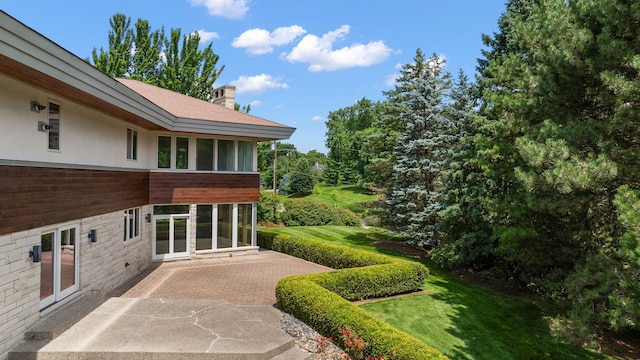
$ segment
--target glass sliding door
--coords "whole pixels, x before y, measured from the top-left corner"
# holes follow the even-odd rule
[[[41,309],[61,300],[77,291],[78,291],[78,250],[77,248],[79,232],[77,224],[72,226],[67,226],[45,232],[41,236],[42,255],[41,260],[40,305]]]

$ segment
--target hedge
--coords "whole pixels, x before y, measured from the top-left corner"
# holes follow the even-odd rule
[[[322,226],[326,225],[345,226],[356,226],[360,225],[360,221],[357,215],[349,210],[341,208],[334,207],[322,202],[317,202],[305,199],[289,199],[283,202],[285,210],[281,215],[282,219],[287,226]]]
[[[349,329],[364,341],[366,358],[383,356],[387,359],[423,360],[428,359],[447,359],[444,355],[415,338],[394,328],[370,315],[349,301],[354,300],[393,295],[401,293],[420,290],[428,273],[427,269],[420,264],[390,257],[310,239],[258,231],[259,246],[285,253],[337,269],[330,272],[292,276],[279,280],[276,289],[276,297],[280,308],[306,323],[325,336],[330,336],[345,349],[340,329]]]

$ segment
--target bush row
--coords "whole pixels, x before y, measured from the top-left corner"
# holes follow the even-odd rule
[[[334,207],[322,202],[317,202],[305,199],[289,199],[283,203],[285,210],[281,215],[282,219],[287,226],[322,226],[326,225],[345,226],[358,226],[360,221],[357,215],[351,211],[343,208]]]
[[[320,241],[258,231],[259,246],[282,252],[337,269],[331,272],[324,273],[292,276],[280,280],[276,288],[276,295],[279,305],[282,309],[303,321],[324,335],[333,337],[338,344],[345,348],[341,333],[341,329],[349,329],[364,341],[366,358],[384,356],[385,358],[418,360],[425,359],[445,359],[444,355],[420,341],[376,319],[347,300],[387,296],[421,289],[428,272],[426,268],[419,264]]]

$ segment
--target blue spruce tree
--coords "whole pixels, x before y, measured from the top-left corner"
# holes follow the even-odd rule
[[[414,59],[416,63],[423,62],[423,66],[413,67],[421,71],[410,78],[413,84],[409,86],[397,86],[408,90],[401,99],[402,116],[406,122],[405,130],[399,138],[394,153],[396,159],[391,185],[387,191],[387,211],[395,229],[411,241],[420,245],[432,245],[437,242],[437,226],[439,222],[439,212],[444,206],[444,189],[442,174],[447,165],[456,142],[456,127],[450,116],[448,101],[451,85],[449,73],[444,70],[444,60],[435,55],[428,59],[424,58],[419,49]]]

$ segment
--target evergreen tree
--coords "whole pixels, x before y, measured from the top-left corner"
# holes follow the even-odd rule
[[[493,233],[498,242],[496,251],[522,282],[546,295],[571,299],[571,317],[591,330],[607,321],[602,317],[590,315],[594,311],[606,313],[617,308],[618,287],[608,287],[606,269],[627,269],[620,255],[624,230],[614,198],[623,184],[638,189],[640,127],[638,123],[640,56],[640,30],[637,25],[640,18],[640,3],[614,0],[511,1],[501,22],[502,34],[487,44],[494,46],[481,64],[483,95],[489,120],[484,128],[476,158],[488,179],[491,200],[488,207]],[[590,281],[584,281],[586,273],[591,275]]]
[[[298,194],[296,193],[304,194],[308,193],[312,191],[315,185],[315,181],[314,174],[309,163],[305,157],[301,157],[294,165],[290,177],[289,189],[292,194]]]
[[[365,139],[366,148],[370,154],[371,158],[365,170],[369,175],[369,181],[378,187],[386,189],[393,185],[394,167],[397,161],[394,151],[400,137],[406,129],[408,119],[402,115],[409,111],[406,107],[407,97],[416,86],[417,80],[425,73],[426,60],[422,51],[418,49],[414,57],[413,62],[403,65],[400,71],[400,75],[397,79],[394,89],[383,93],[387,100],[381,103],[381,115],[374,119],[372,126],[373,130]],[[383,213],[381,219],[382,223],[390,224],[390,219]]]
[[[279,183],[278,188],[278,194],[280,194],[285,195],[290,193],[290,176],[287,172],[282,178]]]
[[[485,203],[487,199],[486,177],[483,170],[476,162],[477,151],[476,136],[486,120],[478,114],[477,106],[478,98],[476,87],[470,84],[466,75],[461,70],[451,92],[452,103],[448,110],[453,123],[458,125],[459,144],[454,150],[448,167],[443,173],[446,191],[445,207],[441,213],[442,221],[439,228],[442,234],[438,246],[429,253],[432,258],[444,265],[453,266],[470,266],[479,271],[490,267],[495,263],[495,242],[492,238]]]
[[[411,84],[405,84],[410,91],[400,94],[403,102],[399,105],[405,110],[400,114],[407,124],[405,130],[399,138],[397,146],[394,151],[394,155],[397,160],[394,166],[393,185],[388,190],[387,213],[395,228],[411,241],[421,244],[433,245],[437,239],[438,213],[443,206],[444,188],[442,181],[442,172],[450,158],[453,145],[456,141],[454,124],[448,116],[446,102],[450,88],[450,76],[444,69],[444,61],[435,55],[428,59],[424,59],[419,49],[414,60],[420,70]]]

